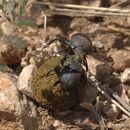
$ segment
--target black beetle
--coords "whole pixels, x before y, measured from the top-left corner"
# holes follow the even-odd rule
[[[59,72],[60,76],[60,81],[63,88],[63,89],[68,90],[76,88],[82,84],[79,83],[85,84],[86,80],[85,72],[82,66],[78,60],[72,59],[72,57],[70,57],[69,61],[65,61],[65,63],[63,67],[63,68],[60,69],[60,74]]]
[[[65,45],[67,49],[67,53],[68,51],[69,53],[78,55],[81,54],[85,55],[89,53],[90,51],[91,53],[92,47],[92,43],[90,39],[89,40],[89,36],[88,38],[85,34],[79,33],[75,33],[77,34],[72,35],[70,40],[66,40],[65,38],[61,38],[57,39],[59,38],[53,40],[48,43],[48,45],[57,40],[61,42],[61,44],[62,42],[64,46]],[[64,52],[65,52],[65,50],[61,50]]]
[[[88,70],[87,63],[85,55],[89,53],[87,52],[91,51],[92,44],[90,39],[83,34],[77,33],[73,35],[72,36],[70,41],[63,39],[56,39],[52,40],[49,44],[50,44],[56,40],[58,40],[65,45],[67,49],[64,49],[60,52],[65,52],[61,54],[64,54],[65,58],[64,57],[63,65],[60,69],[57,74],[58,74],[60,81],[62,85],[63,89],[68,90],[76,88],[82,84],[82,85],[85,84],[86,80],[86,79],[85,70],[86,70],[87,71]],[[85,69],[84,71],[83,65],[84,67],[85,65]]]

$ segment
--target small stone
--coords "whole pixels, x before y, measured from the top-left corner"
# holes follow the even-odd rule
[[[27,46],[26,40],[25,42],[23,39],[16,36],[3,36],[1,40],[1,44],[0,45],[1,45],[0,52],[1,57],[6,63],[6,64],[10,65],[20,63],[23,56],[25,55]]]
[[[103,43],[100,41],[96,41],[98,40],[94,41],[93,40],[93,44],[95,47],[100,49],[104,47]]]
[[[122,74],[121,75],[121,79],[122,83],[130,83],[130,68],[126,68]]]
[[[34,74],[36,70],[36,69],[35,65],[31,64],[29,65],[24,68],[23,69],[19,76],[18,83],[18,85],[17,86],[19,91],[32,98],[33,98],[32,93],[31,85],[32,81],[32,77]]]
[[[86,101],[88,103],[93,103],[95,100],[97,96],[98,92],[96,88],[89,82],[88,81],[85,87],[84,92],[82,96],[82,101]]]
[[[118,72],[121,72],[125,70],[125,69],[130,67],[130,48],[129,47],[126,49],[120,50],[114,49],[109,52],[109,55],[112,57],[114,65],[113,64],[114,69]]]
[[[121,111],[120,110],[116,105],[111,103],[107,101],[106,100],[103,104],[103,107],[102,108],[104,113],[110,120],[114,120],[117,119],[117,118]]]
[[[61,123],[59,120],[55,120],[53,124],[54,127],[58,127]]]
[[[106,82],[110,80],[110,76],[111,76],[113,71],[111,66],[106,63],[102,63],[104,64],[97,65],[96,68],[96,76],[99,81]]]
[[[89,55],[87,57],[88,68],[90,72],[94,75],[96,75],[96,67],[99,65],[103,64],[103,61],[101,57],[99,56],[101,60],[97,60],[100,59],[93,56]],[[94,55],[98,56],[98,54],[96,52]]]

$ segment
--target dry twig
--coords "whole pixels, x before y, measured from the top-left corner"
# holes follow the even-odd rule
[[[101,117],[99,115],[96,111],[94,107],[91,103],[82,102],[81,104],[80,102],[80,106],[92,112],[93,115],[94,113],[94,116],[97,122],[99,122],[99,124],[101,128],[101,130],[105,130],[105,124]]]
[[[124,13],[126,14],[122,13],[124,14],[120,13],[109,12],[105,11],[107,12],[100,11],[94,12],[96,11],[91,10],[93,11],[89,10],[80,10],[74,9],[76,10],[72,9],[68,9],[56,8],[52,10],[51,10],[48,12],[46,13],[53,14],[64,15],[68,16],[72,16],[73,18],[73,16],[80,17],[85,17],[98,15],[99,16],[117,16],[130,17],[130,13]]]
[[[99,11],[103,11],[107,12],[105,11],[112,12],[125,13],[129,13],[130,11],[130,10],[124,10],[118,9],[114,9],[99,7],[93,7],[80,5],[68,4],[61,4],[57,3],[43,2],[36,2],[36,3],[50,6],[57,7],[65,8],[78,9],[87,9],[85,10],[89,9]]]
[[[111,26],[109,24],[109,27],[108,25],[106,29],[106,26],[101,28],[102,31],[106,31],[106,32],[110,31],[122,34],[123,35],[130,37],[130,33],[129,30],[123,29],[125,28]]]
[[[43,11],[42,15],[44,19],[44,23],[43,36],[43,40],[42,38],[43,42],[44,43],[45,43],[47,34],[46,28],[47,30],[47,16]],[[43,44],[42,44],[41,48],[43,49],[44,48],[44,44]]]
[[[93,15],[108,16],[115,16],[130,17],[130,10],[115,9],[111,8],[94,7],[86,6],[79,5],[69,4],[61,4],[57,3],[43,2],[34,2],[37,4],[42,4],[48,6],[50,8],[50,12],[49,10],[48,13],[53,14],[57,14],[61,15],[62,13],[62,15],[73,16],[83,17]]]
[[[99,97],[98,95],[96,98],[96,111],[98,112],[100,108],[99,107],[100,102]]]
[[[89,79],[88,79],[94,86],[95,87],[96,87],[99,92],[103,95],[110,101],[114,104],[121,110],[123,111],[121,112],[124,112],[129,118],[130,116],[130,112],[126,110],[128,109],[123,105],[120,105],[123,100],[122,101],[118,100],[118,102],[112,98],[104,91],[99,87],[99,83],[98,82],[93,74],[89,73]]]
[[[116,7],[127,2],[129,0],[124,0],[122,1],[121,1],[114,5],[109,8],[112,8]]]
[[[109,88],[109,90],[113,97],[123,106],[124,106],[127,111],[130,112],[130,106],[117,95],[113,90]]]

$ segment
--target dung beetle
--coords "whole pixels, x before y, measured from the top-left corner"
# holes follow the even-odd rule
[[[85,34],[79,33],[75,33],[77,34],[72,35],[70,40],[66,40],[65,38],[59,38],[51,40],[48,44],[49,45],[55,41],[59,41],[64,44],[62,45],[67,47],[66,48],[66,49],[64,47],[65,50],[62,50],[64,53],[65,51],[67,49],[67,53],[68,55],[68,52],[72,54],[76,54],[77,55],[81,54],[85,55],[89,53],[90,51],[91,53],[92,47],[92,43],[90,39]]]
[[[64,63],[64,65],[60,70],[60,74],[59,72],[60,77],[60,81],[63,88],[63,89],[68,90],[70,90],[78,87],[82,84],[85,84],[86,80],[85,72],[82,66],[78,60],[76,59],[74,58],[76,57],[71,58],[73,57],[69,57]]]
[[[73,107],[79,103],[81,99],[85,89],[85,87],[87,80],[86,74],[87,68],[86,56],[87,52],[87,47],[89,46],[86,45],[89,40],[86,37],[86,42],[84,36],[79,34],[74,34],[71,38],[70,40],[63,39],[61,38],[52,40],[49,44],[53,43],[56,40],[60,41],[63,46],[61,47],[63,47],[59,54],[61,55],[55,55],[47,59],[37,70],[33,77],[32,84],[32,89],[34,97],[41,105],[46,107],[47,108],[59,111],[67,110]],[[82,41],[80,46],[80,41]]]
[[[50,44],[55,41],[58,40],[65,45],[65,49],[64,49],[60,52],[64,52],[61,54],[64,54],[64,58],[63,65],[58,72],[58,75],[63,88],[63,89],[68,90],[76,88],[82,84],[85,84],[86,80],[86,78],[85,71],[87,71],[88,69],[86,58],[86,54],[91,50],[92,44],[90,39],[83,34],[79,33],[77,33],[73,35],[72,36],[70,40],[71,41],[64,39],[56,39],[52,40],[49,44]],[[83,65],[85,68],[85,70],[84,71]]]

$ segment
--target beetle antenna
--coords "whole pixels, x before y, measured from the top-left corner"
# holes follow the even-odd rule
[[[59,39],[57,38],[52,40],[47,44],[49,45],[53,43],[55,41],[60,41],[60,42],[70,46],[69,43],[70,42],[65,39]]]
[[[65,45],[69,47],[70,49],[69,51],[68,48],[61,49],[61,50],[57,52],[54,56],[55,56],[59,53],[65,52],[63,53],[67,52],[66,53],[70,52],[71,48],[70,43],[69,45],[69,41],[64,38],[63,39],[59,38],[55,38],[57,39],[54,39],[48,42],[47,46],[48,46],[53,43],[53,42],[58,41],[62,43],[64,44],[62,45]],[[66,55],[65,53],[64,55]],[[72,52],[71,51],[71,53],[72,53]]]

